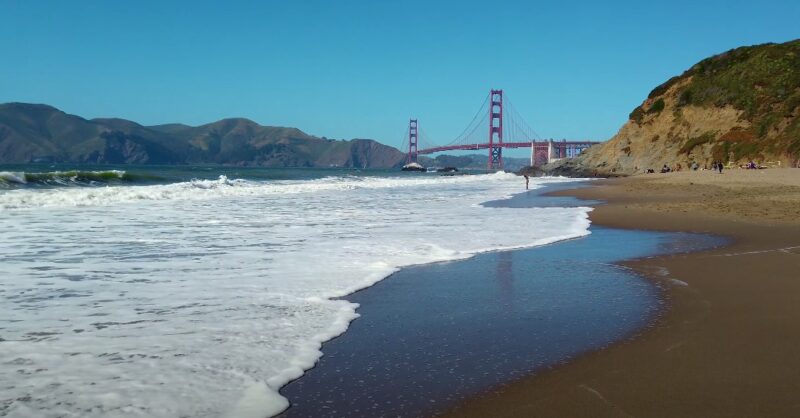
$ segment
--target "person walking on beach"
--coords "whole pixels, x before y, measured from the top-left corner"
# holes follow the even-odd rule
[[[717,166],[720,174],[722,174],[724,165],[723,164],[722,162],[719,162]]]
[[[525,181],[525,185],[527,191],[529,188],[529,177],[528,175],[524,175]]]

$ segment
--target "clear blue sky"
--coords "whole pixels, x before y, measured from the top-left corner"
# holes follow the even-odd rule
[[[409,117],[416,116],[428,138],[447,143],[465,127],[491,88],[503,88],[526,120],[542,137],[608,139],[652,88],[707,56],[742,45],[786,41],[800,37],[800,1],[451,1],[146,1],[73,1],[0,0],[0,102],[16,101],[46,103],[84,117],[121,117],[147,124],[178,122],[196,125],[238,115],[266,125],[295,126],[311,134],[336,138],[373,138],[398,147]]]

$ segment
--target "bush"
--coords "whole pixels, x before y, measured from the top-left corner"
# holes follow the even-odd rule
[[[780,119],[779,116],[774,113],[770,113],[763,116],[756,124],[757,134],[758,137],[762,137],[766,136],[769,131],[776,123]]]
[[[691,90],[687,89],[683,91],[682,91],[679,97],[677,105],[680,106],[685,106],[691,104],[692,100],[692,94]]]
[[[711,142],[715,136],[715,132],[707,132],[699,136],[688,139],[678,152],[681,153],[690,154],[693,149],[697,146]]]
[[[658,100],[654,102],[647,112],[649,114],[657,113],[661,112],[664,108],[665,107],[665,103],[663,99],[658,99]]]
[[[714,146],[712,152],[715,158],[724,160],[729,158],[734,161],[738,161],[746,159],[759,159],[763,156],[765,151],[769,149],[771,145],[765,143],[757,138],[755,133],[749,129],[733,128],[721,136]]]
[[[664,83],[658,86],[649,93],[648,98],[651,99],[655,97],[663,95],[672,86],[683,78],[685,74],[678,76],[674,76]]]
[[[629,119],[636,122],[637,124],[641,124],[642,118],[643,118],[645,113],[641,106],[637,106],[629,115]]]

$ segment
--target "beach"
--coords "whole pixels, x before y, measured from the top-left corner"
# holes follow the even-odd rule
[[[719,174],[707,171],[654,174],[598,181],[592,187],[555,193],[605,201],[589,215],[594,225],[628,229],[693,232],[728,237],[729,245],[690,254],[676,254],[623,262],[627,266],[663,288],[667,307],[655,324],[637,337],[585,355],[565,365],[559,365],[486,392],[451,409],[445,416],[471,417],[496,416],[591,416],[706,417],[729,416],[798,416],[800,412],[797,348],[800,344],[800,229],[800,169],[741,170],[735,169]]]
[[[790,416],[795,415],[798,284],[793,282],[798,265],[796,203],[800,198],[797,170],[676,173],[597,181],[536,177],[526,192],[520,177],[507,173],[448,177],[375,172],[358,175],[342,171],[239,169],[222,172],[195,167],[130,170],[98,167],[89,171],[10,172],[23,181],[0,191],[3,230],[0,291],[9,303],[2,305],[0,369],[27,377],[6,383],[0,413],[12,416],[268,416],[283,412],[282,416],[428,416],[449,412],[455,416]],[[422,205],[405,197],[412,193],[432,197]],[[487,219],[501,219],[488,234],[484,233]],[[325,216],[296,217],[298,210]]]
[[[482,253],[468,259],[409,266],[370,287],[341,298],[358,306],[359,318],[353,322],[346,333],[322,345],[323,354],[313,369],[281,390],[281,394],[291,401],[291,406],[281,417],[391,416],[404,417],[428,416],[445,411],[471,397],[518,378],[545,370],[635,336],[656,321],[664,305],[661,288],[617,263],[662,254],[688,253],[724,245],[725,240],[708,235],[628,230],[592,226],[588,235],[543,246]],[[515,223],[544,227],[536,213],[580,207],[599,203],[567,196],[548,196],[551,192],[585,186],[584,182],[549,183],[546,186],[480,205],[492,211],[512,210],[520,217]]]

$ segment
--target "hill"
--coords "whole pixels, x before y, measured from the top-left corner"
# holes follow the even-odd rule
[[[168,124],[148,127],[125,119],[108,118],[88,120],[42,104],[9,103],[0,105],[0,163],[57,162],[108,164],[197,164],[212,163],[234,165],[253,165],[273,167],[329,167],[386,168],[402,166],[406,156],[398,150],[369,139],[338,141],[314,137],[295,128],[263,126],[245,118],[225,119],[212,123],[195,127],[181,124]]]
[[[486,169],[489,157],[485,154],[471,154],[454,156],[454,155],[441,154],[433,158],[426,156],[419,156],[419,162],[425,166],[430,167],[453,167],[478,170],[482,170]],[[516,171],[530,164],[530,158],[524,158],[503,156],[504,168],[507,171]]]
[[[700,61],[684,72],[653,89],[643,103],[631,112],[628,120],[614,137],[605,143],[592,147],[574,161],[557,164],[550,169],[602,175],[617,174],[631,174],[651,168],[657,170],[665,164],[672,167],[680,164],[685,168],[695,161],[701,166],[717,161],[739,165],[751,160],[764,164],[797,166],[800,161],[800,39],[785,43],[740,47]]]

